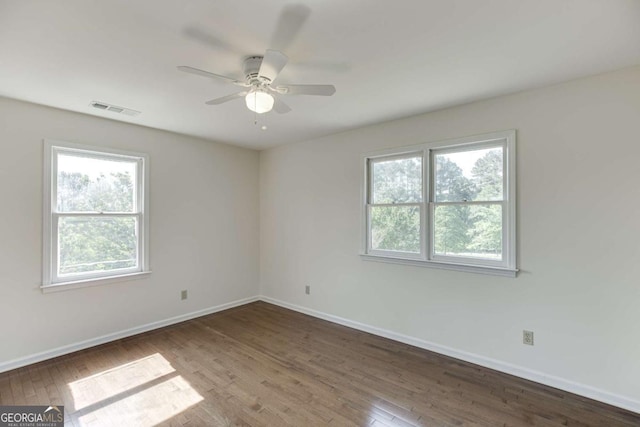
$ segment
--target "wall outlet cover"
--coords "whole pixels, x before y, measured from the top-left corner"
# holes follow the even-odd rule
[[[523,344],[530,345],[534,345],[534,332],[532,331],[523,330]]]

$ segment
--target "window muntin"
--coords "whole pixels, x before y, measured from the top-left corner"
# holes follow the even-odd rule
[[[367,173],[366,185],[367,203],[365,217],[367,243],[365,254],[393,258],[462,266],[473,266],[516,271],[515,260],[515,130],[416,146],[412,155],[398,154],[390,150],[383,154],[366,157]],[[395,170],[404,170],[404,173],[386,174],[395,177],[385,181],[387,185],[383,186],[376,182],[377,169],[395,163]],[[421,159],[421,174],[411,174],[399,166],[406,158]],[[383,206],[392,208],[386,215],[397,219],[394,221],[381,222],[377,217]],[[385,236],[404,236],[404,238],[385,241],[394,243],[379,244]],[[406,197],[407,194],[414,194],[417,188],[421,196]],[[408,215],[408,207],[414,208],[412,215]],[[415,248],[420,241],[420,251]],[[421,234],[416,238],[416,229]],[[397,244],[398,240],[407,244]]]
[[[45,262],[42,287],[103,278],[115,277],[148,271],[147,230],[148,221],[145,197],[146,185],[146,155],[102,150],[54,141],[46,141],[45,183],[48,195],[45,201]]]

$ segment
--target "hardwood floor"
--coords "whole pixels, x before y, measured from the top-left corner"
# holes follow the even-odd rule
[[[258,302],[0,374],[0,405],[43,404],[65,405],[66,426],[112,426],[164,425],[177,426],[321,426],[452,426],[469,425],[492,426],[640,426],[639,415],[551,388],[264,303]]]

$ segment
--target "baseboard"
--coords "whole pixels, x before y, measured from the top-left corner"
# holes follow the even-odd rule
[[[638,413],[640,413],[640,401],[596,388],[530,369],[445,346],[351,320],[265,296],[259,296],[260,300],[318,318],[407,344],[488,368],[542,384]]]
[[[153,330],[246,304],[260,300],[318,318],[407,344],[519,377],[638,413],[640,413],[640,401],[593,387],[494,359],[463,351],[351,320],[265,296],[256,296],[238,300],[201,310],[150,323],[136,327],[53,349],[51,350],[0,363],[0,373],[113,341]]]
[[[22,367],[53,358],[113,341],[153,330],[178,323],[246,304],[259,300],[259,297],[249,297],[197,311],[150,323],[136,327],[98,337],[68,345],[20,358],[11,360],[7,362],[0,363],[0,373]]]

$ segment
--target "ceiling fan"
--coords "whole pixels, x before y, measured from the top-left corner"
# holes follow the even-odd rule
[[[210,78],[223,80],[244,88],[242,91],[205,102],[209,105],[218,105],[236,99],[244,97],[247,108],[255,113],[260,114],[273,110],[282,114],[291,111],[290,107],[279,98],[284,95],[311,95],[330,96],[335,93],[335,87],[331,85],[301,85],[279,84],[274,83],[281,71],[288,62],[288,58],[282,51],[292,44],[303,27],[311,12],[308,6],[301,4],[290,4],[283,8],[278,19],[270,44],[273,48],[266,51],[263,56],[253,56],[245,57],[243,64],[244,81],[187,66],[176,67],[181,71]],[[207,31],[197,27],[190,27],[185,30],[185,35],[195,40],[206,44],[217,49],[224,49],[239,53],[241,50],[222,39]]]
[[[329,85],[305,84],[301,85],[287,84],[277,85],[273,83],[288,61],[288,57],[280,51],[268,49],[263,56],[250,56],[244,59],[243,70],[246,79],[243,81],[213,73],[189,66],[177,66],[178,70],[188,73],[215,79],[220,79],[245,88],[245,90],[205,102],[209,105],[218,105],[236,99],[244,97],[248,109],[258,114],[266,113],[272,110],[282,114],[289,112],[291,108],[278,97],[282,95],[309,95],[330,96],[335,93],[335,86]]]

